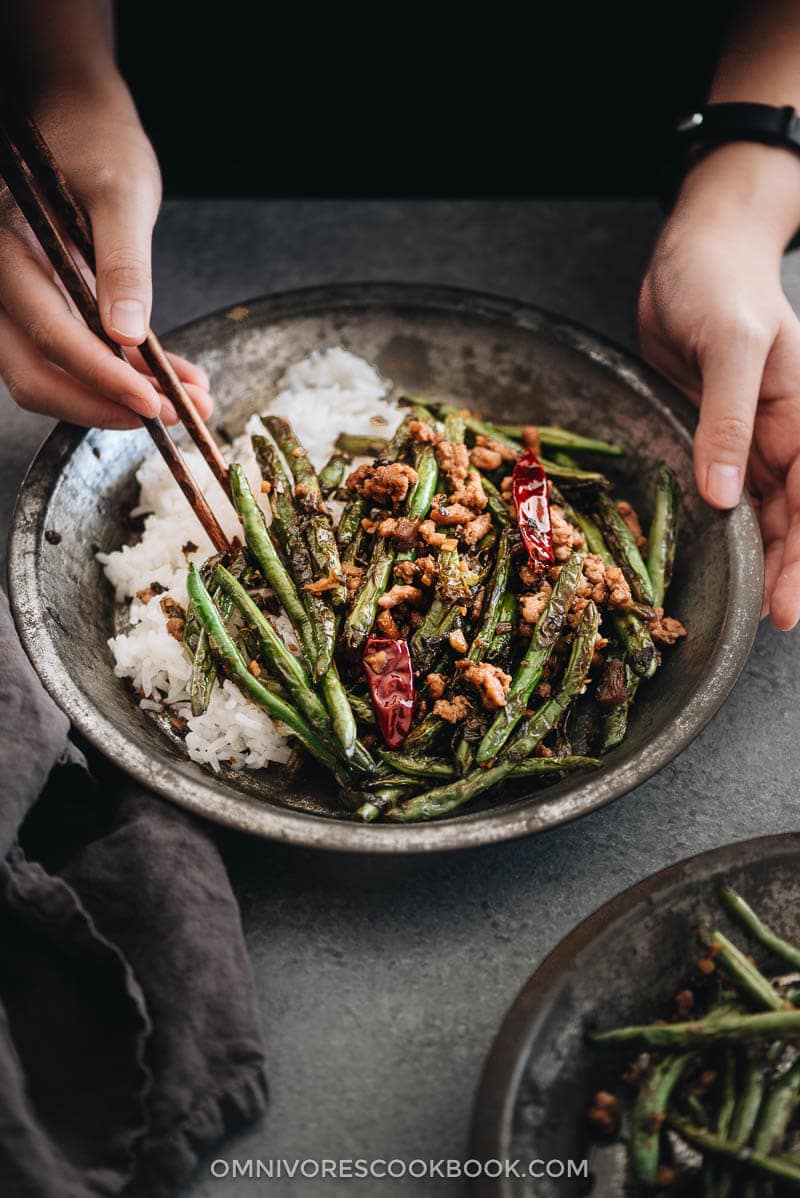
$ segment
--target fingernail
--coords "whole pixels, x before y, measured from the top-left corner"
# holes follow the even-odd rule
[[[146,333],[144,304],[137,300],[117,300],[112,305],[110,311],[110,323],[113,331],[127,338],[135,339],[139,342],[144,341]]]
[[[726,508],[731,508],[736,506],[741,496],[743,481],[743,474],[740,467],[733,465],[721,463],[712,463],[709,467],[707,477],[707,488],[711,499],[721,507]]]

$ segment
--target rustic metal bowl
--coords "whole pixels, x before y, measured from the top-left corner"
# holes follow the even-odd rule
[[[231,436],[240,431],[248,414],[268,400],[286,367],[315,348],[341,344],[373,362],[401,390],[475,405],[499,419],[562,423],[585,433],[623,442],[630,451],[612,472],[647,517],[656,464],[666,459],[678,475],[684,496],[682,534],[669,608],[689,626],[689,637],[667,655],[654,683],[641,688],[627,738],[596,773],[568,778],[545,790],[520,788],[438,823],[414,826],[363,826],[330,816],[331,787],[322,777],[292,785],[278,771],[213,774],[188,760],[179,741],[139,709],[129,685],[114,677],[107,639],[115,631],[115,603],[93,554],[117,548],[130,536],[125,517],[135,498],[134,471],[152,449],[144,432],[116,433],[58,426],[40,450],[25,479],[12,522],[8,563],[10,598],[23,642],[47,689],[86,738],[148,787],[203,816],[270,839],[341,850],[391,853],[461,848],[521,836],[570,820],[610,801],[648,778],[690,743],[722,705],[745,663],[757,628],[762,594],[762,556],[755,515],[747,502],[727,516],[710,510],[698,498],[691,479],[691,408],[673,389],[635,360],[580,327],[512,301],[443,288],[381,284],[318,288],[259,299],[197,321],[165,337],[166,346],[202,363],[210,375],[216,400],[215,421]]]
[[[519,1161],[520,1175],[534,1162],[577,1162],[576,1176],[486,1178],[474,1185],[475,1198],[574,1198],[590,1192],[594,1198],[620,1198],[637,1193],[628,1176],[625,1146],[618,1140],[604,1145],[591,1138],[585,1112],[596,1090],[613,1088],[633,1055],[630,1049],[604,1053],[587,1045],[586,1032],[652,1020],[670,1009],[690,961],[697,955],[696,928],[707,921],[747,947],[770,974],[776,961],[763,953],[729,916],[716,897],[719,887],[729,884],[742,893],[766,921],[792,940],[800,937],[800,833],[745,840],[684,860],[631,887],[595,912],[559,943],[523,987],[505,1019],[490,1052],[477,1095],[473,1123],[472,1155],[483,1160]],[[586,1160],[591,1184],[578,1174]]]

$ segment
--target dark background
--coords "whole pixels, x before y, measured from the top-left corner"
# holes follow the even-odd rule
[[[453,8],[447,20],[431,11],[420,17],[401,5],[365,8],[355,20],[342,8],[305,7],[275,13],[276,6],[236,2],[200,4],[123,0],[117,5],[119,58],[161,160],[167,196],[542,196],[644,196],[658,194],[669,132],[677,118],[704,100],[732,4],[712,1],[664,4],[482,6]]]

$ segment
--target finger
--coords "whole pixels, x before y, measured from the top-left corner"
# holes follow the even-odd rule
[[[184,388],[201,418],[206,421],[213,410],[213,402],[207,390],[200,385],[184,382]],[[147,378],[160,395],[166,394],[155,376],[147,374]]]
[[[0,312],[0,373],[6,381],[13,399],[23,409],[86,427],[114,429],[131,429],[141,426],[138,417],[128,408],[99,396],[39,355],[32,345],[4,313]]]
[[[789,525],[784,545],[781,567],[770,598],[770,615],[773,623],[779,630],[787,631],[793,628],[800,618],[800,457],[798,457],[789,470],[786,481],[786,494],[789,517]]]
[[[193,383],[208,391],[210,390],[210,382],[206,371],[201,367],[174,353],[168,353],[167,356],[181,381],[185,383]],[[140,350],[134,346],[125,352],[129,360],[135,367],[143,372],[148,373],[149,369]]]
[[[755,417],[769,344],[760,336],[739,335],[736,339],[721,336],[714,342],[701,363],[703,383],[699,422],[694,439],[694,459],[697,484],[703,498],[714,507],[722,509],[732,508],[738,503],[742,492]]]
[[[89,207],[96,260],[95,269],[98,302],[103,325],[113,339],[123,345],[135,346],[143,343],[149,326],[152,297],[151,274],[151,242],[153,226],[157,212],[157,198],[147,184],[103,195],[102,200]]]
[[[758,516],[764,547],[765,564],[764,589],[762,608],[762,619],[769,614],[771,597],[780,572],[789,520],[785,494],[782,488],[763,497],[758,510]]]
[[[5,238],[0,246],[0,295],[6,313],[13,311],[15,322],[42,356],[61,368],[99,396],[124,405],[140,415],[155,416],[160,408],[160,399],[149,381],[128,363],[123,361],[80,320],[74,316],[64,298],[40,263],[15,239],[12,247]]]

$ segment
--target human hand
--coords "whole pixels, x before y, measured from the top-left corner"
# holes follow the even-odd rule
[[[701,408],[693,447],[697,486],[705,501],[722,510],[736,506],[746,480],[757,506],[765,550],[764,612],[778,629],[790,630],[800,618],[800,324],[783,290],[780,275],[781,255],[800,220],[800,163],[784,150],[742,143],[718,148],[691,171],[676,208],[664,226],[642,286],[639,304],[639,330],[643,356]]]
[[[104,327],[113,340],[125,347],[131,364],[125,363],[84,325],[9,194],[0,194],[0,371],[13,398],[22,408],[81,425],[119,429],[137,427],[139,416],[159,416],[168,424],[177,424],[177,413],[148,372],[135,346],[144,340],[150,319],[151,297],[150,258],[151,233],[160,202],[160,179],[157,162],[121,78],[112,72],[100,85],[70,87],[42,97],[32,112],[75,194],[90,216],[97,263],[97,296]],[[169,357],[203,418],[211,413],[206,372],[174,354]]]

